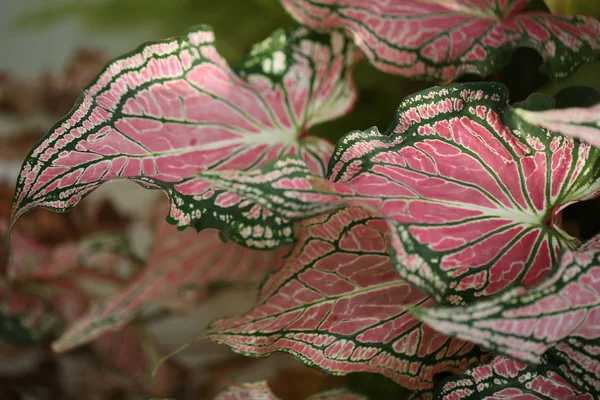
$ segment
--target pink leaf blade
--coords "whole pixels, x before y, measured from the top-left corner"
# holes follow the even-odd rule
[[[213,228],[222,230],[235,241],[257,248],[274,248],[292,241],[289,223],[273,217],[256,205],[215,191],[203,178],[204,172],[233,169],[253,169],[287,154],[297,154],[319,175],[324,175],[332,146],[324,140],[303,136],[310,126],[346,114],[352,107],[357,97],[351,73],[355,51],[339,31],[324,36],[301,28],[289,32],[279,31],[251,49],[239,70],[233,70],[216,51],[213,32],[209,27],[201,26],[188,32],[186,36],[143,45],[135,51],[113,61],[84,92],[71,113],[55,126],[31,152],[23,165],[14,198],[12,224],[25,212],[39,206],[58,211],[65,211],[76,206],[81,199],[103,183],[115,179],[129,179],[148,188],[164,190],[172,200],[169,221],[180,227]],[[273,237],[244,235],[239,232],[259,226],[269,227]]]
[[[592,17],[564,17],[542,12],[527,12],[522,10],[529,0],[465,2],[461,0],[438,1],[394,0],[383,3],[375,0],[360,1],[352,0],[325,1],[299,0],[282,0],[282,4],[297,21],[317,30],[343,29],[375,67],[385,72],[421,79],[443,82],[449,82],[464,74],[473,73],[486,76],[500,69],[509,62],[511,53],[518,48],[527,47],[536,50],[543,58],[542,70],[555,78],[563,78],[587,62],[600,56],[600,23]],[[556,54],[564,55],[560,61]]]
[[[464,308],[413,309],[416,316],[437,331],[479,344],[489,349],[529,363],[539,363],[545,354],[551,354],[569,365],[573,379],[584,382],[579,385],[600,391],[599,369],[600,361],[597,342],[600,337],[600,331],[597,326],[597,317],[600,304],[600,236],[596,236],[578,249],[565,251],[562,257],[559,269],[540,285],[530,289],[523,287],[516,288],[504,294]]]
[[[432,388],[434,374],[443,371],[457,371],[485,356],[478,349],[460,341],[456,341],[423,328],[407,311],[407,305],[433,305],[431,299],[398,277],[392,266],[387,252],[386,225],[384,221],[371,215],[360,208],[346,208],[330,214],[317,217],[303,223],[299,240],[284,266],[262,285],[258,300],[253,310],[241,317],[218,320],[205,332],[200,335],[199,339],[210,339],[248,356],[265,357],[276,351],[289,353],[316,368],[338,375],[359,372],[379,373],[406,387],[417,390],[428,390]]]
[[[144,269],[130,282],[101,306],[91,310],[65,331],[52,345],[56,351],[65,351],[88,342],[108,331],[113,331],[129,323],[150,305],[159,305],[163,307],[184,307],[195,302],[203,297],[211,284],[219,283],[238,284],[256,284],[262,280],[267,273],[279,267],[289,249],[283,248],[270,251],[260,251],[245,248],[233,242],[223,242],[218,231],[208,229],[198,233],[191,231],[177,232],[173,226],[163,221],[159,226],[154,242],[153,250]]]

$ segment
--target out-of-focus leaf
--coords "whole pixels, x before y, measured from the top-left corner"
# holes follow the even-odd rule
[[[53,345],[54,351],[65,351],[95,339],[107,331],[118,329],[134,319],[151,304],[182,307],[192,304],[204,296],[211,285],[217,283],[257,284],[265,277],[267,273],[276,269],[283,263],[283,256],[290,250],[285,248],[268,251],[260,251],[245,248],[233,242],[223,242],[218,231],[209,229],[198,233],[192,230],[177,232],[176,228],[163,220],[158,226],[152,252],[144,269],[127,285],[104,302],[103,306],[95,307],[75,324],[65,331]]]

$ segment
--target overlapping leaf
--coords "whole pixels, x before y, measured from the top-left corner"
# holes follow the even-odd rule
[[[468,370],[465,374],[451,377],[442,382],[437,388],[435,398],[441,400],[468,400],[491,399],[561,400],[591,400],[595,398],[592,394],[582,392],[569,383],[561,373],[559,367],[553,363],[544,362],[544,365],[536,366],[530,366],[503,356],[498,356],[488,364],[479,365]]]
[[[322,174],[331,151],[331,144],[321,139],[305,136],[307,127],[339,116],[349,111],[355,100],[356,94],[350,72],[355,51],[339,32],[321,36],[301,28],[287,34],[280,30],[263,42],[253,47],[236,73],[215,50],[213,31],[203,26],[188,32],[187,36],[148,44],[112,62],[86,90],[71,113],[55,126],[27,157],[19,176],[13,209],[13,222],[32,207],[41,206],[58,211],[68,210],[101,184],[112,179],[130,179],[148,187],[166,191],[172,201],[170,220],[180,227],[192,225],[199,229],[209,227],[225,231],[233,240],[257,248],[274,247],[291,241],[292,233],[289,224],[253,203],[230,193],[214,190],[202,177],[205,171],[253,168],[287,154],[299,154],[316,174]]]
[[[538,363],[543,355],[548,351],[568,365],[569,376],[581,386],[600,391],[600,331],[598,324],[600,313],[600,234],[579,249],[563,253],[560,269],[542,284],[529,290],[523,287],[516,288],[496,298],[481,302],[465,308],[445,308],[434,310],[415,310],[416,314],[425,322],[439,331],[477,343],[511,357],[528,362]]]
[[[575,100],[575,104],[571,104],[571,107],[565,108],[558,107],[552,110],[540,111],[521,109],[515,111],[528,123],[584,140],[597,147],[600,147],[600,92],[596,89],[584,87],[574,87],[565,90],[560,93],[564,97]]]
[[[159,225],[154,241],[153,250],[143,271],[115,295],[105,302],[102,306],[91,309],[89,313],[63,333],[53,346],[56,351],[64,351],[94,339],[106,332],[118,329],[135,318],[147,307],[152,304],[169,305],[190,303],[204,295],[210,284],[222,282],[250,284],[260,282],[268,272],[280,266],[283,261],[283,257],[290,249],[284,248],[266,252],[245,248],[233,242],[223,242],[218,231],[208,229],[198,233],[194,231],[176,232],[176,228],[164,221]]]
[[[387,250],[386,225],[383,220],[373,218],[361,208],[346,208],[324,216],[317,217],[302,223],[299,240],[284,266],[264,283],[254,309],[242,317],[225,319],[216,322],[198,339],[209,339],[225,345],[242,354],[258,357],[268,356],[275,351],[290,353],[311,366],[336,374],[347,374],[353,372],[368,372],[379,373],[406,387],[419,391],[432,389],[434,375],[441,371],[454,371],[463,369],[483,356],[478,349],[467,343],[440,335],[420,324],[407,310],[408,305],[431,306],[433,301],[410,284],[400,279],[391,264]]]
[[[529,0],[444,0],[392,0],[384,2],[377,0],[281,0],[283,4],[293,17],[303,24],[318,30],[337,28],[344,29],[374,66],[383,71],[423,79],[448,82],[465,73],[474,73],[486,76],[508,63],[511,54],[516,48],[527,47],[536,50],[543,58],[542,70],[555,78],[562,78],[590,60],[600,57],[600,22],[592,17],[570,17],[556,16],[543,12],[524,12]]]
[[[273,393],[265,381],[253,383],[235,384],[231,386],[225,391],[217,396],[214,400],[280,400]],[[310,396],[305,400],[365,400],[367,399],[363,396],[355,394],[345,389],[335,389]]]
[[[273,212],[288,218],[300,218],[321,213],[347,203],[358,204],[377,209],[388,221],[391,233],[391,253],[400,275],[429,293],[436,301],[455,304],[499,292],[515,282],[530,286],[539,282],[555,265],[560,247],[577,247],[578,241],[560,229],[557,217],[567,204],[596,197],[600,192],[600,171],[596,167],[600,150],[589,145],[527,124],[507,105],[508,94],[504,86],[492,83],[474,83],[432,88],[408,97],[401,104],[389,130],[382,135],[376,128],[350,133],[340,140],[329,164],[328,180],[321,179],[309,171],[301,160],[292,158],[277,161],[257,171],[232,172],[209,178],[213,184],[253,199]],[[547,96],[530,97],[521,107],[549,110],[553,104]]]

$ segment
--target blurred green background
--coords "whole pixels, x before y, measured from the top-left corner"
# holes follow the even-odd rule
[[[292,27],[296,25],[276,0],[222,0],[218,1],[196,0],[23,0],[3,4],[0,49],[5,56],[0,62],[0,68],[19,73],[38,73],[40,69],[57,68],[74,49],[81,46],[104,49],[114,56],[136,47],[140,42],[179,35],[192,25],[206,22],[215,28],[218,50],[233,66],[237,65],[245,51],[279,27]],[[387,128],[397,105],[404,96],[429,86],[430,84],[384,74],[375,70],[365,62],[356,67],[355,77],[360,90],[360,100],[352,114],[341,119],[313,128],[311,133],[335,140],[348,131],[376,126],[383,130]],[[495,77],[509,86],[514,100],[521,100],[534,89],[552,94],[563,87],[574,83],[600,86],[600,78],[597,73],[600,63],[589,65],[568,80],[550,82],[536,70],[541,59],[532,51],[523,50],[516,53],[511,64]],[[548,6],[561,13],[574,14],[583,13],[600,16],[600,0],[547,0]],[[466,77],[462,80],[479,80],[479,77]],[[542,1],[534,0],[534,4]]]

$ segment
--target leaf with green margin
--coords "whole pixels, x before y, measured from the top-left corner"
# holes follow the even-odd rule
[[[561,91],[556,95],[557,99],[561,98],[565,98],[565,103],[571,105],[565,108],[557,104],[556,109],[546,110],[530,110],[525,107],[521,108],[516,108],[516,113],[524,120],[533,125],[538,126],[573,137],[586,141],[595,146],[600,148],[600,91],[594,88],[588,87],[570,87]],[[520,107],[519,103],[514,107]]]
[[[475,366],[463,374],[447,378],[436,388],[435,399],[444,400],[512,399],[543,400],[592,400],[596,398],[590,393],[583,393],[571,384],[565,377],[556,363],[545,360],[541,366],[530,366],[503,356],[498,356],[489,363]]]
[[[508,64],[512,53],[516,48],[527,47],[536,50],[543,58],[542,71],[554,78],[563,78],[587,62],[600,57],[600,22],[594,18],[581,16],[575,17],[555,16],[546,12],[524,10],[530,0],[479,0],[475,2],[468,0],[392,0],[383,2],[376,0],[280,0],[284,6],[297,21],[315,30],[344,29],[375,67],[389,73],[442,82],[449,82],[466,73],[473,73],[486,76]]]
[[[348,133],[338,143],[329,165],[327,181],[313,174],[300,159],[288,157],[254,171],[230,171],[207,178],[214,186],[223,188],[255,201],[275,214],[290,219],[301,219],[349,204],[369,207],[385,217],[389,226],[392,259],[400,275],[423,290],[439,303],[459,304],[496,293],[514,284],[535,285],[552,269],[561,248],[578,246],[579,241],[562,230],[558,218],[561,210],[571,203],[591,199],[600,194],[599,149],[564,136],[531,126],[507,105],[508,94],[504,86],[493,83],[469,83],[430,88],[408,97],[400,104],[395,118],[387,132],[381,134],[376,128]],[[555,103],[551,97],[535,94],[522,104],[532,109],[551,109]]]
[[[577,382],[579,387],[600,392],[600,354],[598,320],[600,313],[600,234],[577,249],[564,252],[558,270],[540,285],[534,288],[517,287],[499,296],[462,308],[416,309],[412,310],[417,317],[438,331],[476,343],[496,352],[530,363],[538,363],[547,352],[568,365],[569,378]]]
[[[130,179],[148,188],[165,190],[172,201],[170,221],[181,227],[212,228],[220,229],[237,242],[255,248],[273,248],[293,241],[290,225],[268,211],[234,194],[215,190],[202,177],[206,171],[255,168],[286,154],[299,154],[317,174],[323,174],[332,146],[324,140],[304,135],[307,127],[348,113],[357,97],[350,72],[355,51],[340,32],[324,35],[308,32],[304,27],[288,33],[279,31],[252,48],[237,71],[233,71],[215,49],[213,32],[208,26],[202,26],[189,31],[186,36],[144,45],[134,52],[113,61],[85,91],[70,114],[53,128],[26,158],[17,183],[11,225],[24,213],[34,207],[41,206],[57,211],[65,211],[76,206],[81,199],[104,182],[114,179]]]
[[[374,218],[362,208],[347,208],[300,223],[298,242],[282,268],[270,276],[262,286],[257,302],[252,310],[244,316],[217,320],[197,340],[209,339],[247,356],[265,357],[277,351],[291,354],[312,367],[337,375],[359,372],[380,373],[399,384],[418,392],[432,391],[434,374],[444,371],[456,372],[465,369],[472,363],[486,358],[486,354],[468,343],[437,334],[418,322],[406,309],[410,305],[433,306],[433,301],[413,286],[398,277],[390,261],[387,246],[386,222],[379,218]]]

